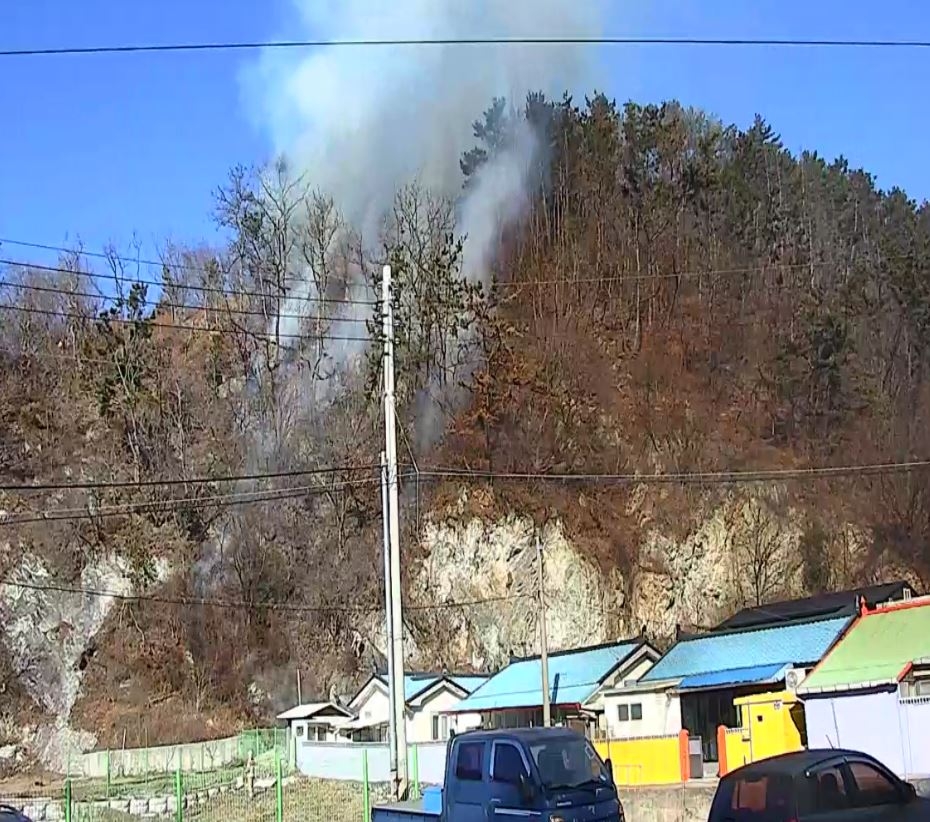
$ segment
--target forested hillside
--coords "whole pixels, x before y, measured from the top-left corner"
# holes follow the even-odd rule
[[[930,452],[928,361],[930,354],[930,222],[927,209],[899,190],[881,191],[867,172],[809,153],[793,156],[761,117],[744,130],[675,103],[619,106],[599,94],[581,103],[531,95],[519,110],[495,100],[474,127],[475,147],[461,158],[462,193],[489,183],[493,159],[517,148],[523,194],[501,214],[468,215],[467,197],[449,197],[409,182],[374,236],[349,223],[335,202],[282,160],[263,169],[236,168],[216,191],[216,218],[230,239],[224,248],[165,248],[163,260],[137,262],[122,248],[97,257],[76,248],[51,265],[5,265],[0,314],[0,472],[0,576],[30,587],[0,590],[3,734],[50,714],[113,744],[221,733],[288,700],[297,665],[307,693],[344,692],[376,662],[382,581],[379,457],[381,444],[379,266],[390,261],[397,283],[399,448],[404,467],[402,515],[409,623],[419,665],[473,666],[479,657],[441,643],[470,619],[465,595],[420,585],[417,570],[430,562],[429,523],[518,516],[558,527],[609,589],[616,612],[603,630],[625,630],[641,616],[642,575],[661,570],[655,539],[680,540],[716,511],[739,510],[742,537],[728,545],[737,580],[695,623],[730,608],[894,573],[930,578],[930,510],[925,471],[862,467],[924,459]],[[687,475],[668,482],[550,481],[541,474]],[[462,226],[489,233],[485,258],[471,257]],[[716,472],[789,470],[748,482],[725,481]],[[6,245],[2,257],[26,261],[39,251]],[[833,476],[802,474],[817,466],[845,466]],[[44,621],[40,640],[24,638],[35,620]],[[118,590],[125,600],[80,592]],[[781,531],[793,533],[790,551],[781,550]],[[204,482],[203,477],[274,477]]]

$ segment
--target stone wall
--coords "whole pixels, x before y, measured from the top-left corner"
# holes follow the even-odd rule
[[[631,788],[621,789],[621,799],[628,822],[706,822],[717,784],[700,784],[692,783],[685,786],[678,786],[663,788]]]

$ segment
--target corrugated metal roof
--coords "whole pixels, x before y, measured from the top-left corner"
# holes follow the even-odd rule
[[[288,720],[309,719],[321,711],[328,708],[343,715],[343,717],[348,717],[352,715],[349,712],[337,705],[331,702],[320,702],[318,703],[307,703],[298,705],[277,715],[277,719],[282,720]],[[340,716],[330,716],[329,718],[338,720]]]
[[[688,676],[681,680],[678,686],[678,690],[686,690],[750,684],[765,684],[780,681],[789,665],[778,663],[771,665],[765,665],[723,670]]]
[[[433,686],[441,677],[440,675],[406,675],[404,678],[404,684],[405,702],[410,700],[425,690]]]
[[[642,678],[642,682],[688,677],[741,668],[769,665],[783,665],[812,663],[820,660],[850,622],[850,617],[793,623],[739,631],[713,633],[680,641],[669,650]]]
[[[469,694],[486,683],[489,678],[488,676],[470,675],[456,675],[447,677]]]
[[[776,625],[779,621],[847,616],[852,617],[858,613],[858,597],[863,596],[871,607],[891,601],[903,599],[906,591],[913,597],[915,592],[912,586],[903,580],[841,591],[825,593],[801,599],[770,603],[760,606],[744,608],[717,626],[714,630],[727,630]]]
[[[801,684],[798,693],[829,692],[897,682],[909,664],[923,657],[930,656],[930,600],[871,612],[857,621],[830,653]]]
[[[404,675],[404,686],[405,702],[408,702],[432,687],[443,678],[450,680],[469,693],[481,686],[487,681],[488,675],[456,675],[416,673]],[[388,688],[387,676],[379,674],[372,678],[380,682],[384,687]],[[367,683],[360,691],[367,687]],[[352,699],[353,703],[358,695]]]
[[[550,700],[553,705],[582,704],[594,694],[602,681],[619,664],[641,646],[641,641],[627,641],[611,645],[550,654],[548,661]],[[541,663],[538,657],[529,659],[515,661],[493,676],[483,685],[459,703],[455,712],[478,712],[542,705]]]

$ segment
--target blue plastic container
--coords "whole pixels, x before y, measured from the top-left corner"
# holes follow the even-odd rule
[[[423,810],[427,813],[440,815],[442,811],[442,787],[434,786],[430,786],[423,789],[422,802]]]

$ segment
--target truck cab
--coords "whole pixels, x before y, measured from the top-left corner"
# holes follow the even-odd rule
[[[393,822],[397,820],[429,819],[441,822],[490,822],[523,817],[549,822],[621,822],[624,818],[609,764],[602,761],[588,739],[573,731],[561,727],[467,732],[452,738],[447,749],[445,779],[441,799],[441,809],[404,806],[374,808],[373,822]]]

